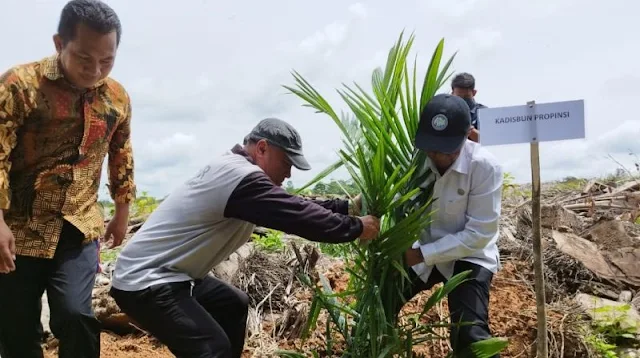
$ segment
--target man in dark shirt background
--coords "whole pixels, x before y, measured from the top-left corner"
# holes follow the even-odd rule
[[[475,101],[475,96],[478,92],[475,88],[475,77],[469,73],[464,72],[456,75],[451,82],[452,92],[453,95],[463,98],[469,107],[471,116],[471,123],[473,127],[469,136],[469,139],[476,142],[479,142],[479,127],[477,110],[481,108],[486,108],[486,106]]]

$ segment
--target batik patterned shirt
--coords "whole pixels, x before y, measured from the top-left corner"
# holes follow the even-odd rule
[[[17,255],[50,258],[54,256],[64,219],[75,226],[85,235],[87,241],[97,240],[105,233],[104,219],[97,200],[103,163],[108,154],[109,193],[116,203],[130,203],[135,197],[133,154],[130,137],[131,103],[128,94],[120,84],[111,78],[106,78],[89,89],[76,89],[66,80],[60,68],[57,56],[52,56],[39,61],[13,67],[0,76],[0,208],[4,213],[4,219],[16,238]]]

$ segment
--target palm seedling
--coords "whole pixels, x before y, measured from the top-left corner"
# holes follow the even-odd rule
[[[342,132],[344,147],[338,151],[340,159],[300,190],[308,187],[341,166],[345,167],[362,193],[362,215],[370,214],[382,218],[379,238],[366,245],[350,243],[350,263],[351,289],[339,294],[333,293],[327,281],[321,276],[322,288],[316,288],[307,276],[301,276],[302,281],[315,288],[316,293],[311,306],[307,329],[314,328],[321,308],[327,309],[330,319],[327,323],[327,338],[333,337],[330,330],[337,330],[344,340],[343,357],[364,357],[413,356],[412,345],[433,338],[433,329],[419,322],[424,314],[466,277],[467,272],[454,277],[431,297],[422,313],[405,323],[400,320],[399,313],[405,301],[404,294],[409,282],[403,264],[403,254],[417,239],[421,231],[429,226],[433,185],[421,185],[434,182],[424,154],[414,148],[414,138],[421,110],[448,78],[448,70],[455,55],[450,57],[442,66],[444,40],[438,42],[419,90],[414,59],[413,69],[409,70],[408,55],[414,40],[411,35],[405,43],[402,33],[390,50],[385,68],[373,70],[370,94],[356,83],[354,88],[345,85],[338,93],[351,111],[351,116],[339,116],[321,95],[299,74],[294,72],[295,86],[284,87],[304,101],[304,105],[330,117]],[[332,351],[331,342],[327,342],[326,355]],[[280,352],[284,355],[293,356],[291,352]]]

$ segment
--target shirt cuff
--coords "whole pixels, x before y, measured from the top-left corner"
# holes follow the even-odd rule
[[[427,265],[423,262],[411,266],[411,267],[416,274],[420,277],[424,275],[427,269]],[[412,249],[420,248],[420,243],[421,242],[417,241],[412,245]]]
[[[436,252],[435,243],[427,243],[429,244],[420,245],[419,247],[423,257],[423,260],[425,264],[430,266],[434,265],[433,258],[433,253]]]
[[[0,210],[7,210],[10,208],[11,194],[10,190],[8,189],[0,189]]]
[[[114,203],[118,203],[129,204],[135,201],[137,193],[136,192],[136,185],[129,185],[131,186],[126,186],[117,189],[113,191],[112,196]]]

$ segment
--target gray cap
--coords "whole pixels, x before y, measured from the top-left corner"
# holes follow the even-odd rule
[[[293,166],[301,170],[310,170],[311,168],[302,151],[302,143],[300,135],[291,125],[284,121],[277,118],[267,118],[260,121],[245,138],[245,141],[251,139],[256,141],[264,139],[269,143],[282,149],[286,154]]]

